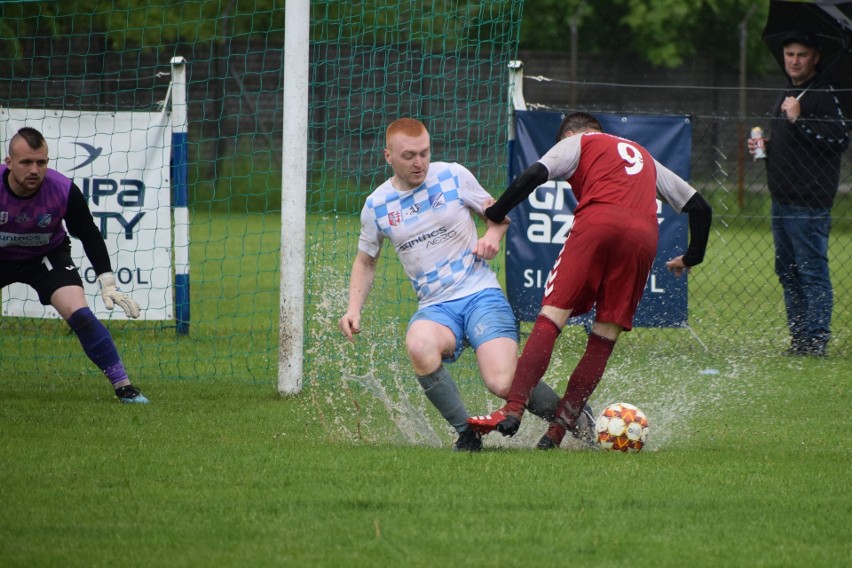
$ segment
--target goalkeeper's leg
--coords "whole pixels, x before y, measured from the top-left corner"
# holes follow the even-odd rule
[[[86,304],[82,288],[75,286],[65,286],[55,291],[51,296],[51,303],[59,312],[77,336],[86,355],[103,372],[114,388],[117,396],[122,402],[137,403],[147,403],[148,399],[135,387],[131,383],[115,344],[108,330],[96,317]]]

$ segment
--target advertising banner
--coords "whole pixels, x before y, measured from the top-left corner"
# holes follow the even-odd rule
[[[532,322],[538,313],[547,276],[563,245],[573,223],[573,212],[576,202],[568,183],[560,180],[543,184],[509,214],[512,222],[507,235],[506,270],[507,295],[518,319]],[[687,275],[676,279],[665,267],[666,261],[685,252],[688,241],[687,216],[677,214],[669,205],[658,201],[659,244],[656,258],[634,321],[635,327],[685,327],[687,323],[688,302]],[[605,132],[632,140],[642,145],[661,163],[685,179],[689,181],[692,128],[691,118],[684,116],[665,116],[597,114]],[[515,110],[516,139],[510,143],[509,180],[513,179],[534,163],[556,143],[556,136],[563,114],[556,112],[527,111]],[[592,314],[569,319],[569,324],[583,324],[593,321]]]
[[[44,135],[49,148],[49,167],[69,177],[83,193],[107,245],[120,290],[130,294],[141,306],[141,319],[164,320],[174,319],[170,164],[171,131],[168,112],[92,112],[21,109],[0,109],[0,136],[5,156],[10,138],[23,126],[34,127]],[[51,307],[41,305],[34,290],[25,285],[13,284],[2,290],[2,312],[3,316],[60,317]],[[123,309],[107,310],[99,294],[96,276],[78,240],[72,237],[72,255],[82,277],[88,302],[99,319],[126,319]]]

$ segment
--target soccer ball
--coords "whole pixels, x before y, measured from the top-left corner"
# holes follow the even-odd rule
[[[595,428],[598,442],[601,448],[607,450],[615,450],[625,452],[638,452],[644,447],[649,431],[649,423],[646,415],[636,406],[626,403],[616,403],[608,406],[602,411],[596,421]]]

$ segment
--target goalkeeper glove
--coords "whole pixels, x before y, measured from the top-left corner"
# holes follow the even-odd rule
[[[100,289],[101,295],[107,309],[112,310],[117,303],[122,308],[127,316],[134,319],[139,317],[140,313],[139,305],[128,295],[118,290],[116,286],[116,280],[114,272],[105,272],[98,276],[97,279]]]

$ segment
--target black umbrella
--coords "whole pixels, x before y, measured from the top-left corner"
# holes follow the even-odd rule
[[[845,116],[852,117],[852,0],[814,0],[810,2],[778,0],[771,0],[767,22],[762,35],[763,40],[784,71],[783,41],[792,31],[803,32],[816,39],[819,44],[820,54],[820,62],[818,69],[833,86],[840,90],[839,95],[843,104]]]

